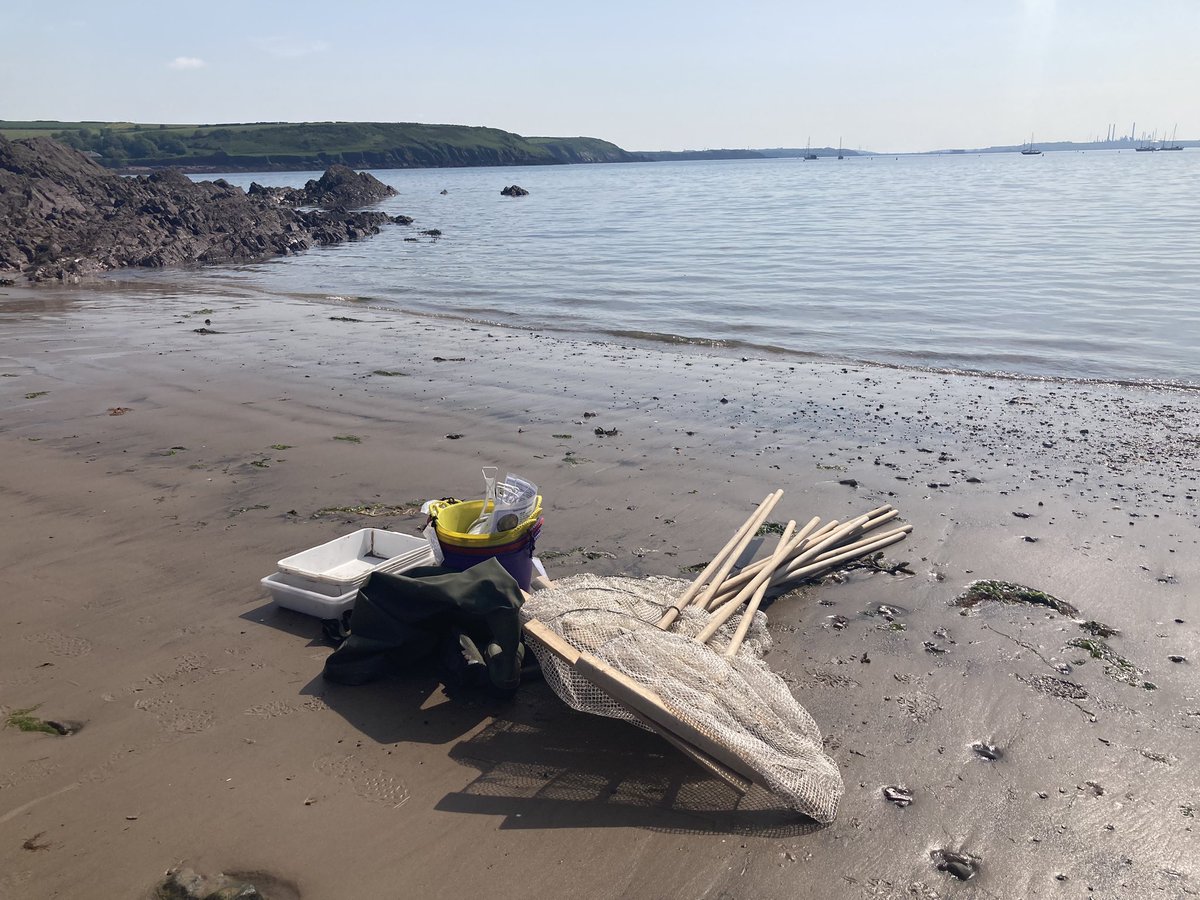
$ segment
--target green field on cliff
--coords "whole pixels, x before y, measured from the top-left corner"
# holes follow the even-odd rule
[[[101,164],[115,168],[177,166],[218,170],[249,169],[320,169],[337,162],[356,167],[390,168],[490,165],[523,165],[639,161],[639,157],[597,138],[526,137],[495,128],[411,123],[322,122],[185,125],[118,122],[0,121],[0,134],[7,138],[49,137],[94,156]]]

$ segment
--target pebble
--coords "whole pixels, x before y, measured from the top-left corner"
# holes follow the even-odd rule
[[[1003,750],[995,745],[980,741],[973,743],[971,748],[978,756],[991,761],[999,760],[1003,755]]]
[[[931,855],[938,870],[947,873],[960,880],[965,881],[974,877],[979,871],[981,860],[970,854],[941,849],[932,851]]]

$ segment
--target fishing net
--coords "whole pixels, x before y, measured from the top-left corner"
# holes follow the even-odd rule
[[[795,699],[785,683],[762,661],[771,644],[764,614],[755,612],[745,639],[733,658],[722,655],[739,624],[740,616],[735,614],[705,645],[694,640],[709,616],[695,607],[687,607],[669,632],[654,625],[687,585],[677,579],[579,575],[557,581],[553,587],[530,594],[521,612],[523,619],[537,619],[578,649],[590,654],[656,694],[670,712],[734,754],[759,776],[759,781],[796,810],[823,824],[834,819],[844,787],[836,764],[822,751],[822,737],[814,720]],[[565,703],[580,711],[621,719],[646,727],[628,708],[613,699],[536,641],[530,642],[549,684]]]

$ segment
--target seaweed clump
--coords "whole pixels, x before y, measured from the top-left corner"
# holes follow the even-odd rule
[[[952,605],[961,608],[972,608],[986,601],[1015,604],[1040,605],[1066,616],[1073,617],[1078,616],[1079,610],[1071,604],[1043,591],[1011,582],[994,580],[981,580],[970,583],[964,592],[953,601]]]
[[[1148,690],[1153,690],[1157,687],[1151,682],[1143,680],[1144,672],[1127,659],[1121,656],[1104,640],[1097,637],[1091,638],[1075,638],[1067,642],[1067,646],[1087,651],[1092,658],[1101,660],[1105,663],[1104,671],[1107,676],[1135,687],[1141,687]]]
[[[38,707],[34,706],[26,708],[12,710],[5,717],[4,724],[8,727],[14,727],[23,732],[44,733],[59,736],[69,734],[69,729],[61,723],[46,721],[32,714]]]

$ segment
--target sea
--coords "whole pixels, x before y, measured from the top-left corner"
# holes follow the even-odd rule
[[[448,317],[590,339],[649,344],[718,346],[744,353],[936,370],[1200,387],[1200,151],[1146,153],[1099,151],[1022,156],[1018,153],[672,162],[539,167],[375,170],[373,174],[399,191],[378,208],[415,218],[412,227],[392,226],[374,238],[253,265],[210,268],[175,276],[203,289],[369,305],[377,309]],[[217,174],[234,184],[300,185],[320,172]],[[522,198],[502,197],[501,189],[515,183],[530,192]]]

